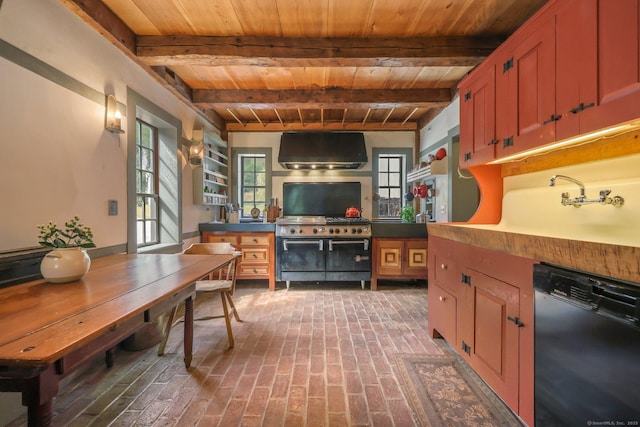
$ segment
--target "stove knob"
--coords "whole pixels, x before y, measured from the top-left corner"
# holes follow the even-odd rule
[[[336,228],[335,231],[336,234],[339,234],[340,233],[340,229],[338,228]]]
[[[358,234],[361,234],[362,233],[362,229],[360,228],[358,228],[357,231]]]
[[[352,230],[352,234],[356,234],[357,231],[356,228],[353,228]]]
[[[348,229],[346,228],[344,228],[344,233],[348,233]]]
[[[313,234],[317,234],[318,233],[318,229],[314,228],[313,230]]]
[[[295,229],[291,228],[293,229],[290,229],[290,234],[295,234]]]
[[[334,233],[334,229],[330,228],[329,231],[330,234],[333,234]]]

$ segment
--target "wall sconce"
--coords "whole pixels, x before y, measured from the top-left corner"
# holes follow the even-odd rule
[[[114,133],[124,133],[124,130],[122,128],[122,116],[119,110],[116,98],[112,95],[108,95],[106,101],[106,109],[105,128],[110,131]]]
[[[202,163],[203,144],[202,141],[193,140],[189,149],[189,162],[193,165],[201,165]]]

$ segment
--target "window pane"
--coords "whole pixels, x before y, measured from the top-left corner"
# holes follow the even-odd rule
[[[256,188],[255,193],[255,203],[258,203],[258,207],[260,207],[264,205],[266,200],[266,189],[264,188]]]
[[[379,158],[379,171],[382,172],[386,172],[389,170],[389,166],[388,159],[386,158]]]
[[[252,173],[246,173],[246,169],[243,178],[243,186],[254,186],[255,184],[255,175]]]
[[[145,212],[145,218],[148,219],[157,219],[157,208],[155,199],[151,197],[150,196],[147,200]]]
[[[136,199],[136,217],[138,220],[143,218],[144,206],[144,202],[143,198],[138,196]]]
[[[144,242],[144,222],[142,221],[137,221],[137,240],[138,244],[140,244]]]
[[[400,174],[398,173],[390,173],[389,176],[389,185],[395,187],[400,187],[401,185],[401,181]]]
[[[262,157],[258,157],[260,158],[255,158],[255,170],[261,172],[265,172],[266,170],[266,158]]]
[[[379,192],[380,197],[379,201],[382,202],[387,199],[389,198],[389,189],[387,188],[381,188]]]
[[[154,170],[153,163],[154,165],[153,158],[153,153],[151,150],[145,149],[141,149],[141,157],[140,168],[143,170],[148,171],[152,171]]]
[[[146,227],[145,231],[146,235],[145,243],[149,244],[157,242],[157,225],[156,221],[147,221],[146,223]]]
[[[248,203],[253,203],[254,201],[254,192],[252,188],[248,189],[244,189],[243,192],[243,201],[245,204]]]
[[[379,174],[379,181],[378,179],[379,186],[383,187],[387,187],[389,184],[388,174],[386,173],[383,173]]]
[[[147,125],[142,125],[141,128],[140,143],[143,147],[147,147],[150,148],[154,145],[152,143],[153,139],[152,128]]]
[[[142,193],[150,194],[153,192],[154,188],[153,176],[151,173],[147,172],[141,172],[141,187],[139,192]]]
[[[255,186],[264,187],[266,186],[266,173],[262,172],[260,172],[255,174]]]
[[[393,199],[400,199],[401,197],[401,195],[400,188],[391,188],[390,191],[390,198]]]
[[[400,168],[401,162],[400,164],[400,159],[396,157],[397,158],[390,158],[389,161],[389,170],[392,171],[396,172],[400,172]]]
[[[255,169],[255,163],[254,158],[249,157],[245,157],[243,160],[243,168],[245,172],[253,172]]]

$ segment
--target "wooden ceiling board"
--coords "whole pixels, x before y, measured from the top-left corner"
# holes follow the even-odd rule
[[[342,1],[330,0],[328,8],[328,20],[326,37],[332,36],[335,37],[366,37],[365,27],[361,22],[363,18],[369,15],[375,4],[375,0],[356,0]]]
[[[240,33],[236,34],[231,33],[223,25],[218,33],[210,35],[251,35],[283,37],[282,21],[280,17],[278,2],[275,0],[261,0],[257,1],[235,0],[213,0],[224,2],[230,4],[240,24]]]
[[[180,101],[205,114],[218,126],[249,131],[259,130],[341,128],[350,129],[416,129],[449,103],[459,81],[523,22],[544,4],[547,0],[58,0],[171,90]]]

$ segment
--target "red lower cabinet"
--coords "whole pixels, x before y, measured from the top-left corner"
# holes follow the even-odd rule
[[[473,327],[474,336],[469,344],[470,364],[478,373],[511,408],[517,411],[519,407],[518,396],[518,373],[519,357],[513,357],[519,355],[519,288],[494,279],[481,273],[470,271],[469,275],[473,293],[473,304],[474,308]]]
[[[457,304],[456,297],[434,284],[429,286],[428,299],[428,308],[430,317],[429,328],[432,332],[436,329],[438,337],[442,337],[449,342],[453,343],[457,342],[456,336],[457,320]]]
[[[431,336],[444,338],[501,398],[504,402],[528,424],[533,425],[533,313],[532,265],[535,261],[437,237],[429,237],[429,263],[428,326]]]

